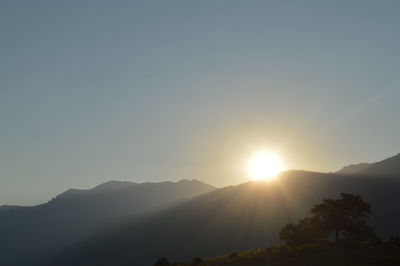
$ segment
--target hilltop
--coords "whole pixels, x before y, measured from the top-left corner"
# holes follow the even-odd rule
[[[362,243],[352,246],[336,246],[332,244],[309,245],[303,246],[285,247],[285,246],[245,251],[207,259],[195,258],[190,262],[182,263],[175,263],[170,265],[183,266],[262,266],[266,265],[273,266],[322,266],[389,266],[400,265],[400,246],[392,244],[383,244]]]

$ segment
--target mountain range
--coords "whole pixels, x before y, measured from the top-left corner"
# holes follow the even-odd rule
[[[281,174],[275,182],[252,182],[216,190],[154,214],[139,222],[124,222],[125,226],[98,231],[96,235],[71,248],[55,261],[55,265],[151,265],[158,257],[166,257],[173,262],[187,261],[196,256],[209,257],[245,250],[267,247],[279,244],[278,231],[289,222],[294,222],[308,214],[311,207],[324,198],[337,198],[342,191],[362,195],[367,202],[371,202],[374,214],[372,222],[377,229],[379,235],[385,238],[399,234],[400,209],[392,203],[400,201],[400,179],[388,177],[376,178],[363,178],[298,171],[289,171]]]
[[[187,261],[195,256],[208,257],[250,249],[268,247],[279,244],[278,231],[289,222],[294,222],[308,214],[311,207],[324,198],[335,198],[342,192],[359,194],[372,204],[373,217],[371,221],[382,238],[400,234],[400,208],[393,203],[400,201],[400,155],[382,161],[366,165],[348,166],[335,173],[319,173],[304,171],[287,171],[280,174],[275,180],[269,181],[250,182],[218,189],[196,180],[184,180],[179,182],[149,183],[140,184],[127,182],[111,181],[89,190],[70,189],[45,204],[33,207],[6,206],[0,209],[0,247],[3,254],[0,258],[0,265],[47,265],[68,266],[135,265],[142,266],[151,265],[160,257],[166,257],[171,261]]]
[[[110,181],[88,190],[70,189],[54,198],[47,203],[32,207],[4,206],[0,208],[0,265],[33,265],[33,262],[41,261],[51,254],[55,254],[68,246],[89,236],[102,224],[108,220],[127,216],[134,219],[160,209],[178,204],[188,199],[215,189],[216,188],[196,180],[183,180],[178,182],[146,183],[139,184],[130,182]]]

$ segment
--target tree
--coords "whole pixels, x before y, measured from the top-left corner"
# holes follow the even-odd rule
[[[335,242],[339,241],[341,234],[343,235],[344,239],[352,242],[359,241],[363,241],[376,238],[373,228],[367,224],[368,220],[371,215],[371,206],[363,200],[361,196],[351,194],[341,193],[341,199],[324,199],[322,203],[312,208],[311,212],[313,216],[304,218],[296,224],[290,223],[281,229],[280,234],[280,239],[284,241],[288,245],[310,244],[319,242],[327,238],[330,233],[334,233],[335,237]]]
[[[375,232],[374,228],[365,223],[361,222],[362,223],[354,223],[351,228],[349,228],[345,231],[343,231],[343,236],[346,241],[351,242],[365,241],[368,240],[378,239],[378,237]]]
[[[328,231],[334,232],[336,243],[340,238],[341,233],[345,233],[347,236],[352,235],[355,239],[363,234],[368,235],[367,233],[371,232],[372,228],[366,225],[371,214],[371,205],[364,201],[361,196],[345,193],[341,193],[341,199],[324,199],[322,203],[315,206],[311,211],[314,216],[320,220]]]
[[[281,229],[280,234],[280,239],[284,241],[286,245],[292,245],[311,244],[319,242],[327,237],[327,231],[322,223],[318,218],[314,217],[306,217],[298,222],[298,224],[294,224],[290,223]]]
[[[284,241],[286,245],[290,245],[290,246],[294,245],[298,245],[303,244],[302,241],[298,227],[292,223],[290,223],[281,229],[279,235],[280,235],[280,239]]]

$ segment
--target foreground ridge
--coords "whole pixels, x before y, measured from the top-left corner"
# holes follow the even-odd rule
[[[166,266],[170,265],[181,266],[262,266],[268,265],[275,266],[322,266],[344,266],[348,265],[357,266],[373,266],[400,265],[400,242],[389,241],[385,243],[373,243],[365,242],[352,245],[327,243],[311,245],[293,246],[282,246],[263,249],[258,249],[228,254],[219,257],[204,259],[199,257],[195,258],[190,262],[182,263],[165,264],[166,261],[162,264],[158,262],[154,266]]]

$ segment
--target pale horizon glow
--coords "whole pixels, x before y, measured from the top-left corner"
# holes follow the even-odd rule
[[[275,153],[270,152],[266,151],[262,151],[256,153],[252,155],[248,162],[247,169],[250,175],[251,179],[255,181],[260,180],[269,180],[275,178],[278,174],[284,170],[284,165],[281,158]]]

